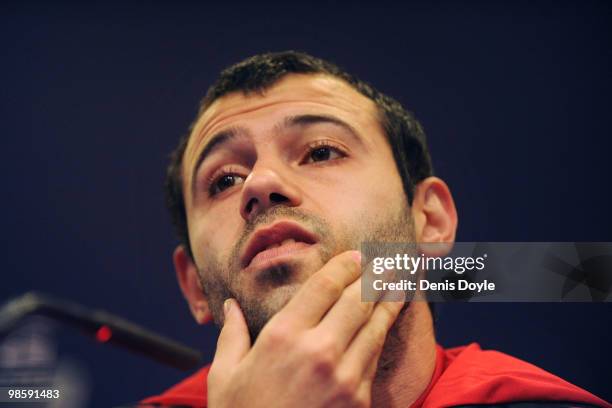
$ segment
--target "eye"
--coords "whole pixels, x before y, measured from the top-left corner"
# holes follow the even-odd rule
[[[338,159],[345,157],[345,154],[338,148],[328,145],[321,145],[317,146],[313,146],[308,153],[304,160],[305,163],[310,163],[328,161]]]
[[[227,189],[232,187],[236,185],[242,184],[244,181],[244,177],[236,174],[224,174],[214,180],[210,185],[209,194],[213,196],[222,192]]]

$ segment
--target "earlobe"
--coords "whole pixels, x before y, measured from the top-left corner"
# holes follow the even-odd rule
[[[173,260],[178,282],[181,290],[190,307],[191,312],[198,324],[204,324],[208,322],[212,319],[207,300],[203,293],[196,265],[187,253],[183,245],[178,245],[173,254]]]
[[[412,211],[415,222],[416,238],[418,243],[454,243],[456,231],[458,221],[455,205],[450,191],[445,182],[436,177],[428,177],[419,183],[416,188],[412,207]]]

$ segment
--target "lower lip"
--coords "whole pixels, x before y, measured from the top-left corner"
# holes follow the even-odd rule
[[[294,255],[307,249],[315,245],[302,242],[292,242],[276,247],[267,249],[256,254],[248,266],[248,268],[260,268],[266,266],[266,264],[275,262],[287,256]]]

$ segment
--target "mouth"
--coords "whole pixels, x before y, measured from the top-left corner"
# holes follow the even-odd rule
[[[261,266],[265,263],[269,263],[284,257],[292,255],[307,249],[318,242],[317,236],[293,221],[281,221],[275,223],[268,227],[260,229],[251,237],[241,258],[241,264],[243,268]]]

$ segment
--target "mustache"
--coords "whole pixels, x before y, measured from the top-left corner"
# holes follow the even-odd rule
[[[258,214],[247,222],[242,233],[231,251],[231,263],[235,265],[239,265],[239,257],[252,234],[260,227],[272,223],[278,219],[290,219],[299,222],[308,227],[316,234],[322,238],[329,230],[327,221],[323,218],[298,208],[283,206],[274,206],[263,212]]]

